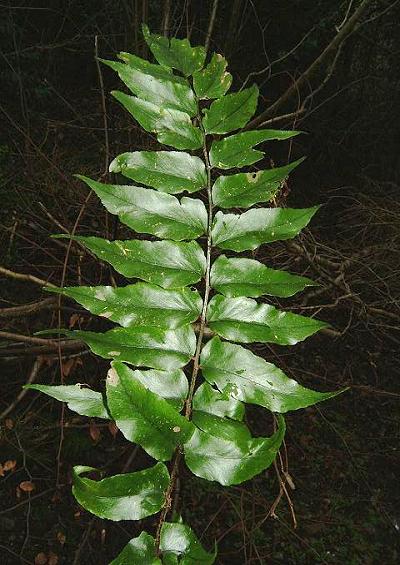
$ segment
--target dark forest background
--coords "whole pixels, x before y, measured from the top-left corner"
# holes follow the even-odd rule
[[[146,20],[152,30],[191,39],[192,44],[203,44],[209,34],[210,48],[227,56],[234,79],[233,90],[255,81],[261,89],[259,113],[266,113],[262,126],[305,131],[290,143],[270,144],[265,164],[280,164],[307,154],[307,161],[292,175],[279,205],[302,206],[325,204],[309,229],[294,242],[274,244],[257,257],[272,266],[306,274],[322,285],[284,305],[331,322],[331,329],[293,348],[265,347],[259,350],[304,384],[323,391],[348,386],[350,391],[321,406],[290,414],[283,466],[276,472],[287,481],[290,501],[283,495],[272,519],[270,510],[280,490],[275,469],[246,484],[228,489],[182,474],[179,507],[206,546],[219,542],[218,564],[318,564],[363,565],[399,563],[399,452],[400,192],[400,2],[387,0],[231,0],[209,1],[113,0],[0,0],[0,380],[0,564],[106,564],[140,530],[138,524],[102,522],[80,509],[70,493],[71,467],[79,463],[103,468],[109,474],[142,468],[146,457],[131,448],[113,428],[98,420],[90,422],[33,393],[20,393],[25,382],[86,382],[100,387],[108,365],[76,347],[60,349],[49,339],[32,335],[40,329],[64,327],[100,328],[100,324],[67,300],[61,304],[41,290],[42,280],[57,284],[109,284],[115,274],[74,245],[48,237],[59,232],[122,237],[123,230],[72,175],[77,172],[96,178],[104,174],[107,161],[120,152],[155,147],[153,136],[144,133],[107,93],[120,84],[110,69],[97,67],[95,54],[112,59],[119,50],[148,56],[140,31],[140,23]],[[269,425],[265,414],[255,411],[249,415],[259,433]]]

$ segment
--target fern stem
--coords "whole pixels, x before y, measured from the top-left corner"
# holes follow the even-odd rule
[[[211,234],[213,218],[213,207],[211,185],[211,167],[208,155],[206,140],[206,135],[201,123],[201,119],[199,115],[199,120],[200,126],[203,132],[203,152],[207,176],[207,184],[206,188],[208,204],[207,205],[208,210],[207,233],[206,256],[205,285],[203,304],[198,327],[198,333],[195,354],[193,360],[193,367],[190,381],[188,394],[185,401],[185,417],[190,420],[192,413],[192,403],[198,374],[200,366],[200,356],[206,328],[206,317],[209,298],[211,288],[210,281],[211,261],[212,241]],[[158,522],[155,540],[156,553],[159,558],[160,555],[160,544],[162,527],[165,522],[172,505],[172,499],[179,471],[180,462],[183,454],[181,447],[178,447],[175,452],[170,475],[170,481],[165,496],[165,502]]]

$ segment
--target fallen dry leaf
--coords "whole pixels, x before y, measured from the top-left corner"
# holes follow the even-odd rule
[[[113,438],[115,438],[118,433],[118,428],[115,423],[116,422],[110,421],[108,425],[108,429]]]
[[[71,329],[76,326],[76,324],[80,321],[81,317],[79,314],[75,313],[73,314],[72,314],[69,320],[69,329]]]
[[[64,377],[68,377],[75,369],[76,367],[81,366],[82,366],[82,359],[79,357],[75,357],[63,362],[62,367],[62,373]]]
[[[10,418],[6,418],[4,424],[5,422],[5,427],[9,430],[13,429],[14,425],[14,421]]]
[[[48,565],[57,565],[58,563],[58,556],[54,553],[50,551],[48,555]]]
[[[14,470],[16,466],[17,463],[16,460],[7,460],[3,465],[3,470],[6,471]]]
[[[59,543],[63,546],[65,544],[66,540],[66,535],[62,532],[58,532],[57,535],[57,539]]]
[[[22,481],[19,485],[20,490],[21,490],[24,492],[31,492],[35,489],[35,485],[30,481]]]
[[[43,552],[41,552],[35,556],[34,563],[36,565],[46,565],[48,562],[47,555]]]
[[[89,433],[91,438],[94,442],[98,442],[101,436],[101,434],[100,430],[94,422],[95,421],[91,421],[90,424],[89,429]]]

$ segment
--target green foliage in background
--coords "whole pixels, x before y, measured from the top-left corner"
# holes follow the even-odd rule
[[[155,36],[144,26],[144,37],[158,64],[153,64],[127,52],[119,55],[121,62],[103,61],[119,75],[131,93],[112,93],[142,127],[173,150],[127,152],[114,158],[109,169],[142,186],[104,184],[85,177],[79,177],[97,194],[106,209],[135,232],[159,238],[110,241],[97,237],[74,237],[126,278],[141,279],[124,287],[71,287],[53,290],[74,299],[91,312],[115,322],[115,327],[105,332],[73,331],[66,334],[84,341],[94,353],[111,361],[104,394],[81,386],[29,386],[67,403],[70,409],[82,415],[113,420],[127,440],[139,445],[155,460],[147,469],[96,480],[87,477],[97,470],[83,466],[74,467],[73,492],[78,502],[94,515],[111,520],[139,520],[161,512],[155,535],[144,532],[129,542],[112,564],[214,564],[217,550],[205,551],[191,528],[180,520],[167,521],[179,466],[183,461],[194,475],[225,486],[241,484],[268,468],[274,461],[285,435],[284,413],[312,405],[337,394],[312,391],[286,376],[280,369],[238,344],[259,343],[294,345],[326,326],[324,322],[280,310],[256,299],[267,295],[286,298],[314,284],[309,279],[271,268],[236,253],[254,250],[263,244],[295,237],[309,222],[319,207],[304,209],[251,207],[272,200],[289,174],[302,160],[268,170],[218,174],[257,163],[265,154],[255,147],[264,141],[289,139],[299,132],[267,130],[239,132],[255,114],[259,92],[256,85],[228,94],[232,79],[225,58],[215,53],[207,63],[204,47],[192,47],[188,41]],[[254,438],[244,420],[246,403],[261,406],[274,414],[275,430],[271,436]],[[178,198],[183,191],[191,195]]]

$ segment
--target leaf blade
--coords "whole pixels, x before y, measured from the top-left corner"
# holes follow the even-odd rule
[[[159,327],[163,329],[175,329],[183,325],[193,322],[199,317],[202,306],[202,300],[197,290],[193,291],[187,288],[172,290],[163,289],[158,286],[145,283],[138,283],[122,287],[103,286],[93,287],[82,286],[59,289],[50,288],[49,292],[57,292],[75,300],[93,314],[112,320],[124,327],[151,326]]]
[[[221,98],[230,88],[232,81],[232,75],[228,72],[226,72],[227,63],[226,59],[217,53],[213,53],[210,63],[203,69],[196,71],[193,75],[193,79],[194,89],[198,98],[203,99]]]
[[[193,424],[173,408],[165,399],[148,389],[140,380],[135,377],[135,373],[121,362],[113,362],[106,381],[107,399],[110,412],[118,427],[126,438],[130,441],[138,444],[153,458],[163,461],[170,460],[177,446],[187,441],[191,436],[194,430]]]
[[[83,473],[94,471],[91,467],[79,466],[73,467],[73,493],[78,502],[87,510],[97,516],[115,521],[128,520],[139,520],[156,513],[162,508],[164,501],[164,493],[167,488],[169,480],[169,473],[164,463],[158,463],[151,468],[136,472],[113,476],[97,481],[81,477]]]
[[[228,297],[240,297],[240,296],[257,298],[263,295],[270,295],[285,298],[290,297],[310,286],[319,286],[315,282],[305,277],[291,274],[285,271],[277,270],[269,268],[258,261],[246,258],[228,258],[224,255],[220,255],[214,262],[212,266],[210,275],[212,288],[216,289],[220,293]]]
[[[180,565],[211,565],[215,562],[216,554],[216,550],[212,553],[208,553],[202,546],[199,540],[190,527],[184,524],[177,523],[165,522],[162,527],[160,541],[160,549],[166,558],[169,553],[178,556]]]
[[[126,565],[136,563],[141,563],[141,565],[163,565],[160,559],[156,557],[155,541],[152,536],[145,532],[141,532],[139,536],[130,540],[119,554],[109,565]]]
[[[76,236],[71,239],[82,243],[100,259],[112,265],[116,271],[128,278],[138,278],[150,283],[159,285],[164,288],[178,288],[196,283],[201,279],[205,272],[206,262],[204,254],[197,242],[145,241],[141,240],[111,241],[91,236]]]
[[[209,155],[211,166],[222,169],[239,168],[253,164],[265,157],[263,151],[253,149],[254,146],[264,141],[277,140],[285,140],[294,137],[302,132],[297,131],[265,130],[258,130],[256,131],[240,132],[227,137],[221,140],[214,140],[211,147]]]
[[[54,386],[50,385],[32,384],[30,385],[25,385],[24,388],[41,392],[55,399],[66,403],[69,409],[83,416],[104,418],[109,419],[108,413],[103,401],[102,393],[87,388],[80,384],[70,385],[58,385]]]
[[[238,400],[231,395],[225,395],[211,387],[207,382],[203,382],[196,391],[193,398],[193,410],[196,412],[204,412],[222,417],[226,417],[238,421],[242,421],[244,416],[245,410],[243,403]]]
[[[76,175],[82,180],[96,193],[105,207],[109,212],[118,216],[121,222],[139,233],[147,233],[158,237],[175,241],[180,241],[188,239],[196,239],[205,233],[207,226],[207,211],[201,200],[183,197],[181,202],[172,195],[147,188],[129,185],[119,185],[103,184],[83,176]]]
[[[244,424],[208,415],[204,415],[198,424],[202,425],[194,433],[191,439],[184,447],[186,464],[195,475],[210,481],[215,481],[225,486],[239,484],[252,478],[270,466],[275,458],[282,442],[285,432],[285,424],[282,417],[278,416],[278,429],[271,437],[261,438],[252,438],[249,432]]]
[[[146,131],[155,133],[159,142],[181,150],[189,149],[194,150],[198,149],[202,146],[203,138],[201,130],[192,124],[189,114],[169,108],[164,108],[153,103],[134,96],[129,95],[119,91],[112,91],[111,93],[121,104],[138,122]]]
[[[209,109],[204,111],[203,126],[207,134],[224,134],[238,129],[245,126],[254,113],[256,109],[259,91],[257,85],[253,86],[236,93],[228,94],[212,103]]]
[[[67,334],[82,340],[88,345],[92,352],[106,359],[116,359],[138,367],[143,366],[163,370],[171,370],[178,369],[186,365],[194,354],[196,343],[196,338],[193,328],[189,325],[173,330],[162,330],[158,328],[147,326],[128,328],[117,327],[104,333],[76,330]]]
[[[154,65],[145,60],[133,55],[121,53],[119,56],[125,63],[101,59],[99,60],[117,72],[120,78],[131,91],[135,95],[142,99],[150,102],[156,105],[184,112],[192,116],[196,115],[197,111],[197,105],[194,94],[186,80],[171,73],[166,72],[163,68],[158,65]]]
[[[207,182],[206,172],[204,162],[199,158],[183,152],[169,151],[138,151],[140,152],[125,153],[118,156],[113,160],[110,166],[110,172],[116,173],[120,173],[131,179],[156,189],[162,192],[166,192],[172,194],[176,194],[184,191],[195,192],[206,186]]]
[[[209,327],[219,335],[228,340],[249,343],[259,342],[264,343],[274,343],[282,345],[293,345],[307,338],[328,325],[327,323],[311,318],[288,312],[281,311],[268,304],[259,304],[253,299],[241,297],[237,298],[227,298],[216,294],[208,304],[207,318]]]
[[[288,377],[277,367],[241,346],[221,341],[218,337],[214,337],[205,346],[202,351],[201,360],[202,373],[209,383],[216,386],[221,391],[226,391],[236,399],[248,403],[262,406],[274,412],[284,413],[306,407],[334,397],[342,391],[322,393],[304,387]]]
[[[263,202],[267,202],[273,199],[281,188],[284,180],[288,177],[289,173],[301,163],[305,159],[300,159],[285,166],[266,170],[261,170],[255,173],[240,173],[228,176],[219,176],[214,184],[212,188],[212,195],[214,204],[222,208],[233,208],[231,207],[247,208],[257,203]]]
[[[187,77],[203,67],[206,54],[204,46],[192,47],[188,39],[182,39],[170,38],[151,33],[147,25],[142,24],[142,30],[146,42],[157,61],[162,65],[174,68],[180,71]]]
[[[262,244],[282,240],[290,239],[296,236],[309,222],[320,207],[316,206],[308,209],[274,208],[265,208],[251,209],[241,215],[216,213],[212,231],[213,243],[221,249],[227,249],[239,252],[247,250],[253,250]]]

